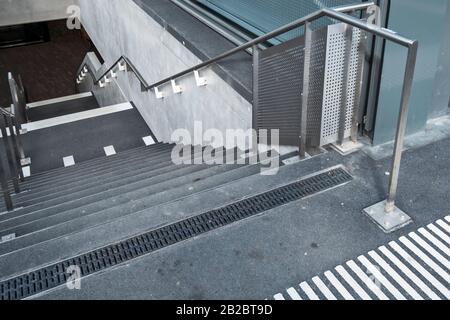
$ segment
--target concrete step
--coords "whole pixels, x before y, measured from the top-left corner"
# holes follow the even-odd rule
[[[67,234],[66,225],[57,226],[47,231],[43,230],[38,237],[43,237],[44,232],[49,232],[45,238],[51,239],[23,248],[26,244],[36,242],[30,238],[34,234],[3,244],[1,249],[4,253],[0,258],[0,277],[5,278],[39,266],[46,265],[74,255],[107,245],[156,228],[235,202],[247,197],[265,192],[296,181],[317,171],[317,163],[323,163],[323,170],[340,163],[339,161],[328,156],[320,156],[313,161],[308,160],[290,165],[281,167],[277,175],[267,176],[259,175],[259,165],[241,167],[200,182],[193,190],[186,190],[182,187],[149,197],[153,203],[160,197],[170,197],[176,195],[172,200],[165,200],[157,205],[147,206],[139,201],[135,205],[143,205],[144,209],[119,219],[115,219],[103,224],[87,227],[80,231]],[[217,186],[197,189],[203,183]],[[214,181],[214,178],[227,180]],[[16,241],[24,241],[23,245]],[[21,270],[16,269],[19,265]],[[147,197],[143,201],[148,201]]]
[[[166,174],[166,179],[170,178],[170,174],[177,174],[172,172],[177,168],[171,161],[163,161],[165,162],[158,163],[148,167],[147,171],[139,175],[135,176],[135,172],[132,170],[126,175],[118,180],[107,184],[95,182],[90,188],[86,188],[84,184],[81,184],[82,188],[77,192],[71,193],[63,192],[45,201],[33,203],[32,201],[28,206],[0,216],[0,221],[4,221],[10,219],[10,218],[28,214],[49,208],[58,209],[58,206],[62,204],[69,204],[77,201],[80,201],[87,197],[99,194],[101,194],[109,188],[116,188],[122,186],[128,187],[126,186],[133,182],[138,182],[144,179],[149,179],[161,175]],[[113,172],[110,177],[114,179],[117,177]]]

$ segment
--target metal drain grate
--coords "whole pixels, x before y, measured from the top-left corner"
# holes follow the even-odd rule
[[[129,239],[55,264],[5,281],[0,283],[0,300],[14,300],[26,298],[66,284],[70,274],[65,271],[71,266],[76,266],[80,268],[81,276],[84,277],[123,263],[171,245],[194,237],[286,204],[330,189],[351,181],[352,177],[342,168],[338,167],[329,170],[276,189],[193,217]]]

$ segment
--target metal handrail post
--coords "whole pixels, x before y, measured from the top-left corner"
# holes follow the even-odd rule
[[[9,129],[11,142],[12,143],[13,153],[15,157],[18,176],[19,176],[21,181],[24,181],[24,176],[22,170],[22,160],[19,148],[18,140],[15,132],[15,128],[13,124],[13,118],[11,117],[5,116],[6,123]]]
[[[7,126],[7,122],[6,120],[7,116],[3,114],[4,115],[0,115],[0,128],[3,138],[4,146],[6,154],[7,163],[9,164],[9,170],[10,176],[16,193],[20,193],[20,188],[18,178],[18,169],[10,139],[9,140],[7,129],[6,131]],[[5,171],[5,175],[7,176],[9,172]]]
[[[403,86],[402,91],[402,97],[395,142],[394,153],[392,164],[392,168],[390,177],[388,198],[386,204],[386,213],[392,213],[395,209],[395,204],[398,186],[398,180],[399,176],[405,137],[406,133],[409,105],[412,89],[415,70],[418,48],[418,42],[416,41],[408,50],[408,54]]]
[[[5,205],[8,211],[10,211],[14,210],[14,208],[9,188],[7,176],[7,170],[5,170],[4,163],[6,163],[8,159],[3,159],[2,155],[0,155],[1,159],[0,160],[0,182],[1,192],[2,190]]]

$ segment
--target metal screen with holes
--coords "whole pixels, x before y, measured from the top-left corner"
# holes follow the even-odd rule
[[[344,139],[350,136],[354,112],[358,109],[363,56],[360,53],[360,42],[361,34],[359,30],[353,29],[352,47],[350,61],[348,69],[347,104],[345,114],[345,121],[341,121],[341,112],[344,96],[344,86],[347,76],[344,75],[346,55],[345,24],[337,24],[318,29],[312,32],[309,90],[307,116],[307,145],[311,148],[337,142],[340,126],[345,125]],[[302,36],[262,51],[255,63],[254,88],[254,125],[256,129],[280,129],[280,145],[298,146],[300,142],[300,133],[302,102],[304,58],[304,37]]]

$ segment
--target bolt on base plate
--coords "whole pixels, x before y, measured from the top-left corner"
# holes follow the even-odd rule
[[[364,213],[368,216],[386,233],[391,233],[400,229],[411,223],[413,220],[405,213],[396,206],[393,212],[387,213],[385,210],[387,201],[383,201],[363,210]]]

